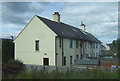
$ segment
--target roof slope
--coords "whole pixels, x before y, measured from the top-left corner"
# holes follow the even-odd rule
[[[71,26],[61,22],[59,23],[45,18],[38,16],[37,16],[40,20],[44,22],[47,26],[59,36],[64,37],[77,39],[90,41],[93,42],[100,42],[98,39],[91,34],[87,32],[83,32],[78,28]]]

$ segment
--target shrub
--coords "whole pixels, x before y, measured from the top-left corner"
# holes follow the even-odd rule
[[[8,75],[11,74],[16,75],[21,69],[22,71],[23,65],[23,63],[21,61],[17,60],[9,60],[7,64],[6,63],[5,68],[3,72],[4,72]]]
[[[9,60],[7,64],[8,65],[16,65],[23,66],[23,63],[19,60]]]

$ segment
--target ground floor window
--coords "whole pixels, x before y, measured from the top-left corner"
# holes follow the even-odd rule
[[[72,56],[70,56],[70,66],[72,63]]]
[[[80,58],[81,60],[82,58],[82,53]]]
[[[80,56],[76,55],[76,59],[80,58],[78,57]]]
[[[66,65],[66,57],[64,57],[64,65]]]

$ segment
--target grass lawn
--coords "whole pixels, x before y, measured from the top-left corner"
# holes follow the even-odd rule
[[[77,72],[73,71],[68,72],[64,73],[61,73],[57,71],[54,71],[50,73],[48,73],[45,71],[32,71],[22,70],[16,75],[10,75],[12,74],[8,75],[8,77],[7,78],[3,77],[3,79],[118,79],[118,71],[112,72],[104,72],[100,70],[99,71],[94,69],[95,70],[87,71],[75,71]]]

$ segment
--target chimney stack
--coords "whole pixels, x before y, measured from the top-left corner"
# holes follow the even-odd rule
[[[61,23],[60,22],[60,16],[59,12],[54,12],[53,17],[53,21]]]
[[[83,22],[81,22],[81,28],[85,33],[85,24],[84,26]]]

